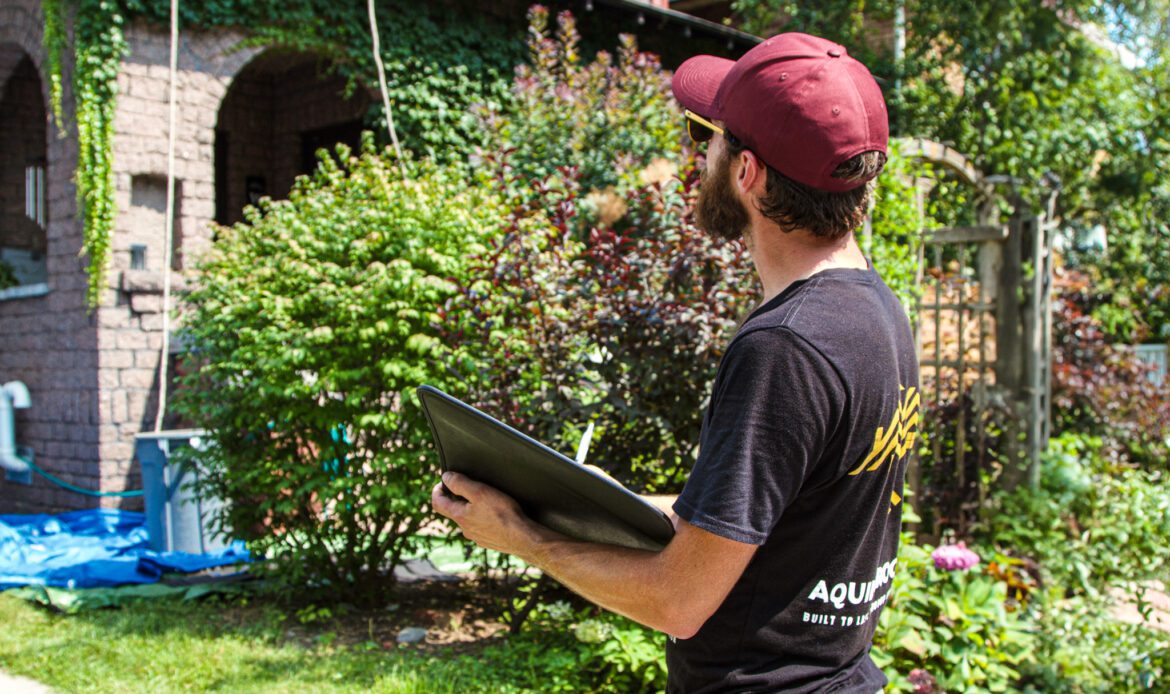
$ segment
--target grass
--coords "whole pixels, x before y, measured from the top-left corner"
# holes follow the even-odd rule
[[[0,669],[40,681],[63,694],[70,692],[403,692],[533,691],[522,663],[532,652],[524,643],[499,642],[468,653],[432,652],[371,642],[341,646],[327,624],[314,624],[308,629],[273,606],[238,602],[155,600],[136,602],[122,608],[92,611],[66,616],[0,593]]]

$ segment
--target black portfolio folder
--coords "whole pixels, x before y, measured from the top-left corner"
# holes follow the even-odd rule
[[[417,389],[434,437],[442,469],[458,472],[496,488],[514,498],[530,518],[549,528],[576,539],[655,551],[663,549],[675,533],[670,519],[659,509],[608,477],[578,463],[436,388],[424,385]]]

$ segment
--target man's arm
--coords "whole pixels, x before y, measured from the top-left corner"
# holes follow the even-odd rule
[[[441,485],[435,485],[431,501],[436,511],[459,524],[465,536],[481,546],[515,555],[549,574],[574,591],[601,606],[677,638],[691,638],[721,604],[754,555],[757,546],[724,539],[676,518],[676,535],[665,549],[658,553],[570,539],[526,518],[514,500],[493,488],[456,473],[446,473],[443,478],[450,491],[467,499],[466,503],[444,495]]]

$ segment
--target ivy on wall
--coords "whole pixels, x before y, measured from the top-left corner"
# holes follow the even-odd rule
[[[441,3],[411,3],[398,0],[381,0],[378,14],[387,18],[380,36],[395,124],[406,147],[439,160],[459,160],[487,139],[469,112],[473,104],[489,104],[506,99],[511,67],[523,59],[522,22],[509,26],[465,7],[461,13]],[[78,202],[84,222],[82,253],[89,257],[87,303],[91,310],[99,306],[107,275],[115,209],[112,164],[112,139],[119,67],[129,50],[123,32],[126,23],[137,19],[163,26],[169,24],[169,0],[44,0],[45,33],[52,111],[62,128],[63,59],[72,37],[73,85],[79,154],[76,178]],[[248,35],[244,45],[288,47],[321,55],[348,81],[351,89],[377,84],[365,3],[333,3],[326,0],[220,0],[216,2],[185,2],[180,5],[180,30],[234,27]],[[386,132],[383,109],[377,99],[367,117],[367,125],[380,134]],[[68,36],[68,3],[72,4],[73,36]]]
[[[121,61],[128,51],[123,34],[124,15],[112,0],[77,0],[74,22],[74,53],[73,82],[78,143],[78,166],[75,177],[78,205],[84,220],[82,254],[90,258],[86,302],[91,310],[99,305],[108,270],[111,235],[115,212],[111,145],[117,86],[116,80]],[[59,128],[63,128],[62,105],[63,83],[63,56],[69,40],[66,30],[66,8],[61,0],[46,0],[43,4],[45,27],[43,40],[48,58],[51,108]]]
[[[65,8],[61,0],[44,0],[42,7],[44,27],[43,44],[46,50],[50,87],[50,95],[51,111],[58,129],[64,130],[62,115],[62,57],[67,44]]]

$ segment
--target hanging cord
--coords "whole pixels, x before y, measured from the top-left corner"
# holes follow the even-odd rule
[[[175,192],[176,91],[178,52],[178,0],[171,0],[170,53],[169,82],[167,172],[167,189],[163,265],[164,284],[162,313],[163,311],[162,342],[159,371],[159,401],[155,427],[156,432],[162,431],[164,417],[167,404],[167,391],[170,342],[171,269],[173,248]]]
[[[378,73],[381,94],[390,136],[395,149],[399,164],[403,169],[403,173],[405,178],[405,162],[397,136],[393,120],[385,75],[385,71],[381,56],[379,34],[376,17],[375,0],[368,0],[368,9],[373,46],[373,55]]]

